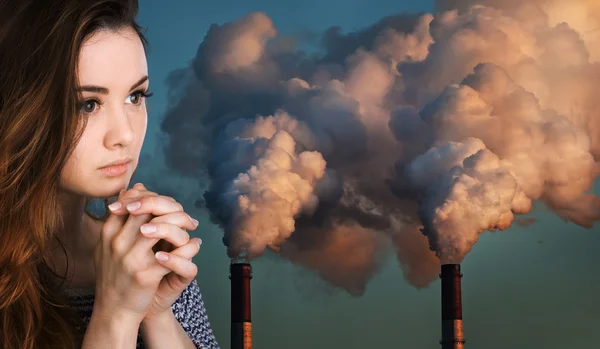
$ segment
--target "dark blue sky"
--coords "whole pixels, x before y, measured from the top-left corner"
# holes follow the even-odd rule
[[[484,234],[462,265],[464,275],[463,282],[464,325],[468,348],[507,349],[555,348],[591,349],[597,346],[596,329],[600,327],[600,258],[597,250],[600,243],[599,228],[587,230],[548,214],[540,205],[530,216],[539,220],[529,228],[514,226],[507,231]],[[252,282],[254,346],[261,349],[340,348],[439,348],[440,330],[440,283],[436,282],[426,289],[417,290],[404,281],[397,261],[391,255],[388,264],[371,282],[362,298],[354,298],[341,291],[333,292],[314,276],[274,257],[260,259],[254,263],[254,278]],[[331,26],[341,26],[346,33],[369,26],[384,16],[405,12],[432,11],[433,1],[372,0],[368,1],[341,0],[290,2],[266,1],[177,1],[141,0],[139,22],[146,27],[151,49],[148,59],[152,92],[156,95],[150,99],[149,125],[143,153],[158,160],[159,125],[167,106],[166,78],[171,71],[186,66],[194,56],[210,25],[234,20],[253,11],[265,11],[281,33],[289,34],[308,31],[318,33]],[[195,234],[205,241],[195,261],[199,268],[198,278],[215,333],[223,348],[229,348],[229,294],[228,261],[221,241],[222,233],[219,228],[209,223],[205,213],[193,208],[193,203],[175,195],[189,213],[202,222]],[[131,182],[160,179],[169,182],[168,186],[184,193],[187,186],[198,186],[192,181],[173,176],[160,163],[158,169],[142,161],[138,172]]]

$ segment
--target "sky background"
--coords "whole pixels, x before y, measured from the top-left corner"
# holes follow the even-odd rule
[[[600,241],[599,226],[588,230],[566,222],[547,212],[540,206],[530,215],[538,221],[529,227],[514,226],[503,232],[485,233],[462,264],[464,330],[468,348],[500,349],[509,347],[515,349],[591,349],[597,347],[597,330],[600,326],[600,258],[597,252]],[[340,26],[345,33],[367,27],[385,16],[406,12],[433,11],[433,1],[383,0],[306,0],[302,2],[244,1],[141,0],[138,20],[147,30],[150,47],[148,58],[151,91],[156,94],[149,100],[149,125],[139,167],[131,183],[142,182],[155,191],[167,187],[188,213],[200,220],[200,225],[193,235],[203,238],[202,250],[194,260],[199,267],[198,278],[213,329],[222,348],[229,348],[230,300],[228,272],[229,262],[221,241],[222,231],[208,220],[206,213],[194,207],[194,199],[185,193],[197,191],[198,181],[175,174],[165,167],[160,148],[160,124],[167,108],[167,89],[165,81],[171,71],[187,66],[194,56],[210,25],[235,20],[253,11],[265,11],[280,33],[320,32],[332,26]],[[353,297],[342,291],[332,290],[311,273],[273,256],[267,256],[253,262],[252,303],[254,347],[262,349],[339,348],[440,348],[440,284],[437,280],[427,288],[417,290],[405,281],[394,255],[390,255],[389,261],[380,273],[373,278],[362,297]],[[600,192],[600,186],[596,182],[595,193]]]

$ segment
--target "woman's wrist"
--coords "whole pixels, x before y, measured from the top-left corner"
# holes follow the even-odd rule
[[[139,328],[140,326],[140,321],[131,316],[115,313],[111,315],[98,311],[94,311],[91,316],[83,342],[82,349],[103,348],[110,348],[121,349],[132,348],[136,346]]]
[[[141,322],[140,326],[140,330],[143,334],[144,331],[152,330],[154,328],[161,328],[166,325],[170,324],[173,320],[177,320],[176,319],[172,310],[173,309],[169,309],[169,310],[156,315],[146,316]]]
[[[134,327],[140,328],[139,327],[143,318],[139,315],[125,312],[121,312],[116,310],[106,309],[103,307],[98,307],[98,303],[95,303],[93,309],[92,313],[92,317],[96,317],[100,321],[104,323],[109,323],[117,325],[115,326]]]

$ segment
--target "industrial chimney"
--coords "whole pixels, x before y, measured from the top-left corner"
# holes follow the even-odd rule
[[[440,342],[442,349],[463,349],[465,341],[463,336],[462,313],[461,288],[461,273],[459,264],[445,264],[441,266],[441,272],[440,276],[441,280],[442,312],[442,339]]]
[[[252,343],[251,305],[251,293],[250,281],[252,277],[252,268],[250,264],[246,262],[245,263],[233,262],[230,265],[231,295],[231,349],[252,349]]]

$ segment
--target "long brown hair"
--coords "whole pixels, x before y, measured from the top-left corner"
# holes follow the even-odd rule
[[[61,287],[67,276],[56,274],[50,267],[49,247],[58,240],[56,232],[64,224],[58,194],[60,173],[79,140],[88,121],[79,115],[77,103],[81,96],[78,91],[77,64],[82,43],[97,30],[118,30],[127,26],[137,31],[146,51],[148,43],[135,19],[138,9],[138,0],[17,0],[13,1],[0,1],[0,212],[2,216],[0,220],[0,342],[4,349],[80,348],[83,333],[76,328],[82,325]],[[107,217],[95,217],[102,220]]]

